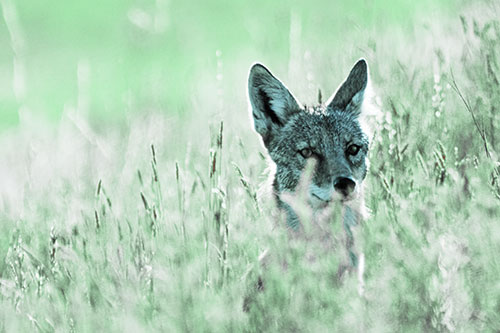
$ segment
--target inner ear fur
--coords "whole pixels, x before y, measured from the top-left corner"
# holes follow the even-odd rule
[[[337,90],[332,96],[327,103],[327,108],[331,110],[343,110],[357,112],[362,104],[365,90],[368,84],[368,66],[365,59],[360,59],[353,67],[345,81],[341,84]]]
[[[262,64],[256,63],[251,67],[248,80],[248,93],[255,130],[261,135],[266,145],[274,131],[276,131],[286,123],[292,114],[301,109],[300,105],[285,85],[278,79]]]

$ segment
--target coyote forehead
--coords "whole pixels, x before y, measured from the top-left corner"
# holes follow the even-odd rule
[[[259,135],[271,159],[276,166],[273,187],[279,207],[286,211],[288,224],[294,228],[298,227],[298,218],[291,208],[282,200],[281,195],[287,192],[294,192],[301,178],[305,165],[309,159],[315,159],[315,166],[308,192],[308,204],[316,210],[326,206],[335,199],[345,202],[349,202],[359,197],[361,186],[367,171],[368,135],[363,129],[360,123],[368,80],[368,68],[365,60],[361,59],[355,64],[347,78],[332,96],[326,104],[307,108],[302,106],[281,81],[274,77],[268,69],[260,64],[255,64],[251,67],[248,83],[248,89],[254,128]]]

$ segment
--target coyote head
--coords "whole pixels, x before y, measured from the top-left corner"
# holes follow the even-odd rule
[[[367,172],[368,135],[363,131],[360,121],[365,93],[368,83],[368,68],[365,60],[361,59],[355,64],[347,78],[326,103],[307,108],[302,106],[279,79],[273,76],[267,68],[258,63],[251,66],[248,82],[248,91],[255,131],[260,134],[263,143],[276,167],[273,186],[280,207],[287,211],[289,226],[294,227],[298,226],[298,219],[290,207],[281,200],[281,194],[295,191],[308,160],[315,159],[315,165],[307,195],[309,205],[316,210],[325,207],[334,200],[348,202],[359,196],[361,184]]]

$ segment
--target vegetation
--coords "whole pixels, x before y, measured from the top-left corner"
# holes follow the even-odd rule
[[[500,24],[497,5],[485,1],[454,8],[448,15],[441,11],[412,18],[411,29],[396,29],[398,23],[377,26],[375,32],[353,29],[341,43],[308,44],[300,33],[302,25],[300,11],[292,11],[289,21],[289,57],[282,59],[279,49],[269,65],[305,103],[316,102],[319,87],[323,93],[332,92],[357,58],[366,57],[381,113],[373,121],[375,132],[370,151],[371,166],[367,180],[367,205],[372,213],[356,236],[366,254],[365,293],[360,298],[355,273],[338,280],[339,251],[322,252],[313,262],[306,257],[316,251],[316,244],[293,236],[273,214],[273,201],[261,193],[268,176],[264,151],[250,125],[245,97],[246,73],[251,63],[244,58],[227,58],[222,48],[201,73],[185,105],[178,101],[176,112],[168,112],[168,100],[154,100],[161,90],[155,84],[147,94],[136,85],[120,98],[111,87],[113,98],[96,103],[92,78],[99,72],[90,62],[80,62],[76,101],[68,102],[57,121],[48,121],[35,110],[37,98],[29,99],[29,74],[26,79],[27,95],[18,85],[12,104],[19,106],[18,124],[3,131],[0,138],[0,331],[250,331],[383,331],[500,331],[500,201],[499,116],[500,94]],[[6,8],[14,2],[2,0],[2,7],[11,38],[14,21]],[[106,109],[123,110],[123,119],[94,115]],[[267,249],[276,259],[263,266],[258,257]],[[330,226],[337,234],[343,233],[338,214]],[[245,296],[253,295],[247,312],[242,311]],[[264,281],[264,287],[256,293],[258,276]],[[98,91],[106,92],[103,82]]]

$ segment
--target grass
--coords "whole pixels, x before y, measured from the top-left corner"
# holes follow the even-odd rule
[[[316,99],[318,86],[332,90],[359,55],[367,58],[382,111],[374,121],[375,135],[371,146],[367,201],[371,214],[356,237],[366,254],[365,295],[360,298],[354,273],[340,281],[335,277],[342,258],[338,251],[318,252],[317,244],[292,237],[272,216],[273,204],[270,199],[257,199],[267,177],[265,153],[251,129],[246,108],[244,74],[249,65],[218,56],[220,80],[213,80],[192,97],[192,111],[183,117],[157,112],[127,115],[126,125],[96,124],[75,108],[67,107],[59,123],[47,123],[26,111],[19,126],[2,134],[0,168],[2,187],[0,194],[0,331],[347,331],[477,331],[494,332],[500,330],[500,225],[499,113],[500,23],[494,16],[500,7],[484,2],[462,8],[462,15],[417,21],[414,33],[391,31],[368,37],[359,36],[341,51],[327,46],[308,53],[299,40],[291,54],[299,54],[287,76],[277,72],[304,103]],[[263,268],[257,259],[268,248],[276,259]],[[252,292],[253,301],[248,312],[243,312],[243,299]],[[331,228],[337,234],[343,232],[339,220],[333,218]],[[253,294],[259,275],[265,280],[265,288]],[[229,70],[238,65],[245,69],[232,76]],[[303,259],[312,253],[319,254],[316,261]]]

